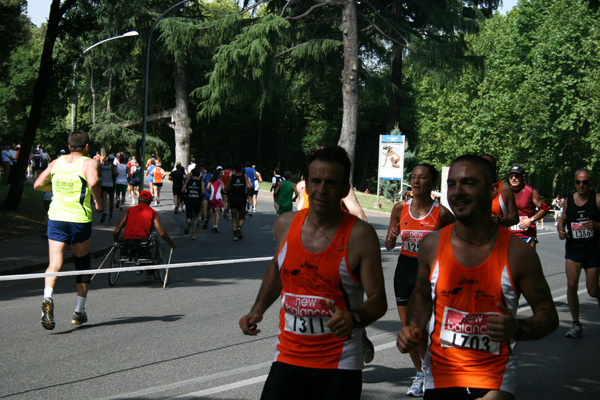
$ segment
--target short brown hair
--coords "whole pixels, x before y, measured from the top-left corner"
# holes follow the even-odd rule
[[[73,151],[80,152],[88,145],[90,140],[89,136],[86,132],[82,131],[75,131],[69,135],[68,140],[68,144],[72,152]]]

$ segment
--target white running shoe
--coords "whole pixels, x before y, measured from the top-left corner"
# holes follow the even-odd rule
[[[424,393],[423,386],[424,388],[424,376],[423,372],[417,372],[416,376],[413,378],[413,382],[411,386],[407,392],[407,396],[414,397],[423,397]]]
[[[583,336],[582,327],[583,326],[579,323],[573,323],[572,326],[567,332],[565,336],[568,338],[579,338]]]

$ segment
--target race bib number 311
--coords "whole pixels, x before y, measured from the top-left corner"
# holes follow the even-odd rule
[[[494,312],[473,314],[449,308],[445,308],[440,335],[440,342],[443,347],[458,347],[484,351],[495,354],[499,354],[500,347],[500,343],[491,341],[487,329],[487,321],[490,316],[499,316],[500,314]]]
[[[322,297],[297,295],[293,294],[285,293],[282,299],[282,307],[285,312],[285,331],[292,332],[301,335],[320,335],[332,333],[326,325],[332,315],[326,304],[327,299]]]

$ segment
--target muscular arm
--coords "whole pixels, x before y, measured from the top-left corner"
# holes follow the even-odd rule
[[[363,221],[357,220],[353,226],[348,246],[348,259],[355,275],[359,276],[367,298],[360,306],[352,310],[358,317],[358,323],[354,320],[349,310],[343,310],[334,305],[332,301],[328,299],[328,305],[332,313],[332,318],[327,322],[327,326],[337,337],[342,338],[349,336],[354,328],[364,328],[384,315],[387,309],[387,304],[378,238],[372,227]]]
[[[488,322],[488,330],[493,330],[495,334],[491,339],[497,342],[503,342],[511,339],[522,340],[535,340],[541,338],[554,331],[558,326],[559,321],[549,287],[544,276],[540,261],[535,250],[525,244],[516,236],[512,236],[508,255],[510,270],[517,288],[524,296],[532,310],[533,316],[522,319],[515,318],[511,312],[499,304],[499,309],[504,313],[499,317],[489,317]]]
[[[518,211],[514,196],[514,193],[509,184],[503,181],[502,186],[502,197],[506,203],[507,209],[507,216],[502,218],[501,219],[501,226],[509,227],[517,224],[519,221]]]
[[[534,190],[532,200],[535,205],[538,209],[537,213],[532,217],[536,220],[538,220],[542,218],[547,214],[546,210],[542,208],[542,199],[540,193],[536,190]]]
[[[568,235],[565,226],[567,222],[567,211],[568,201],[566,198],[563,204],[563,210],[557,224],[557,229],[559,237],[560,240],[564,240],[566,239]]]
[[[35,190],[46,192],[52,191],[51,179],[51,175],[52,169],[56,161],[52,161],[49,165],[42,173],[35,182],[33,186]]]
[[[167,233],[164,229],[161,223],[159,215],[157,213],[154,220],[153,224],[158,234],[169,244],[172,249],[175,249],[177,246],[171,239]]]
[[[363,209],[360,205],[356,196],[353,189],[350,189],[348,195],[342,199],[343,203],[350,213],[350,214],[354,215],[363,221],[368,222],[365,214]]]
[[[399,222],[400,217],[405,201],[400,202],[395,204],[392,211],[385,241],[385,246],[387,250],[393,250],[396,245],[397,239],[400,233],[400,229]]]
[[[352,264],[352,252],[356,250],[359,256],[359,274],[363,288],[367,297],[363,304],[354,310],[360,317],[360,323],[358,327],[366,327],[383,316],[387,310],[387,300],[385,290],[384,279],[382,270],[380,244],[375,231],[372,226],[360,220],[357,220],[350,236],[348,254],[349,260]]]
[[[242,317],[239,321],[240,328],[244,334],[253,336],[259,333],[258,324],[262,321],[264,313],[277,299],[281,295],[282,285],[277,259],[277,253],[283,244],[292,220],[296,213],[286,213],[276,219],[273,227],[273,231],[277,244],[277,249],[276,253],[269,263],[265,272],[261,286],[254,304],[248,314]]]
[[[126,225],[126,224],[128,217],[129,209],[126,209],[126,211],[118,224],[115,228],[113,232],[113,241],[116,243],[119,239],[119,235],[121,231]]]
[[[101,211],[104,207],[102,202],[100,184],[98,172],[97,163],[92,159],[88,159],[84,161],[83,169],[83,173],[88,183],[88,185],[95,200],[96,204],[96,209]]]

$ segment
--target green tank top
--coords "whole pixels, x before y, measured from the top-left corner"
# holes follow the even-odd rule
[[[87,181],[83,173],[83,163],[90,158],[83,156],[71,164],[65,161],[65,156],[61,156],[56,162],[52,169],[51,177],[53,196],[48,214],[49,220],[78,223],[87,223],[92,221],[92,213],[90,192]]]
[[[278,205],[281,207],[286,207],[291,210],[293,202],[292,203],[293,191],[293,183],[289,181],[283,181],[279,189],[278,198]]]

